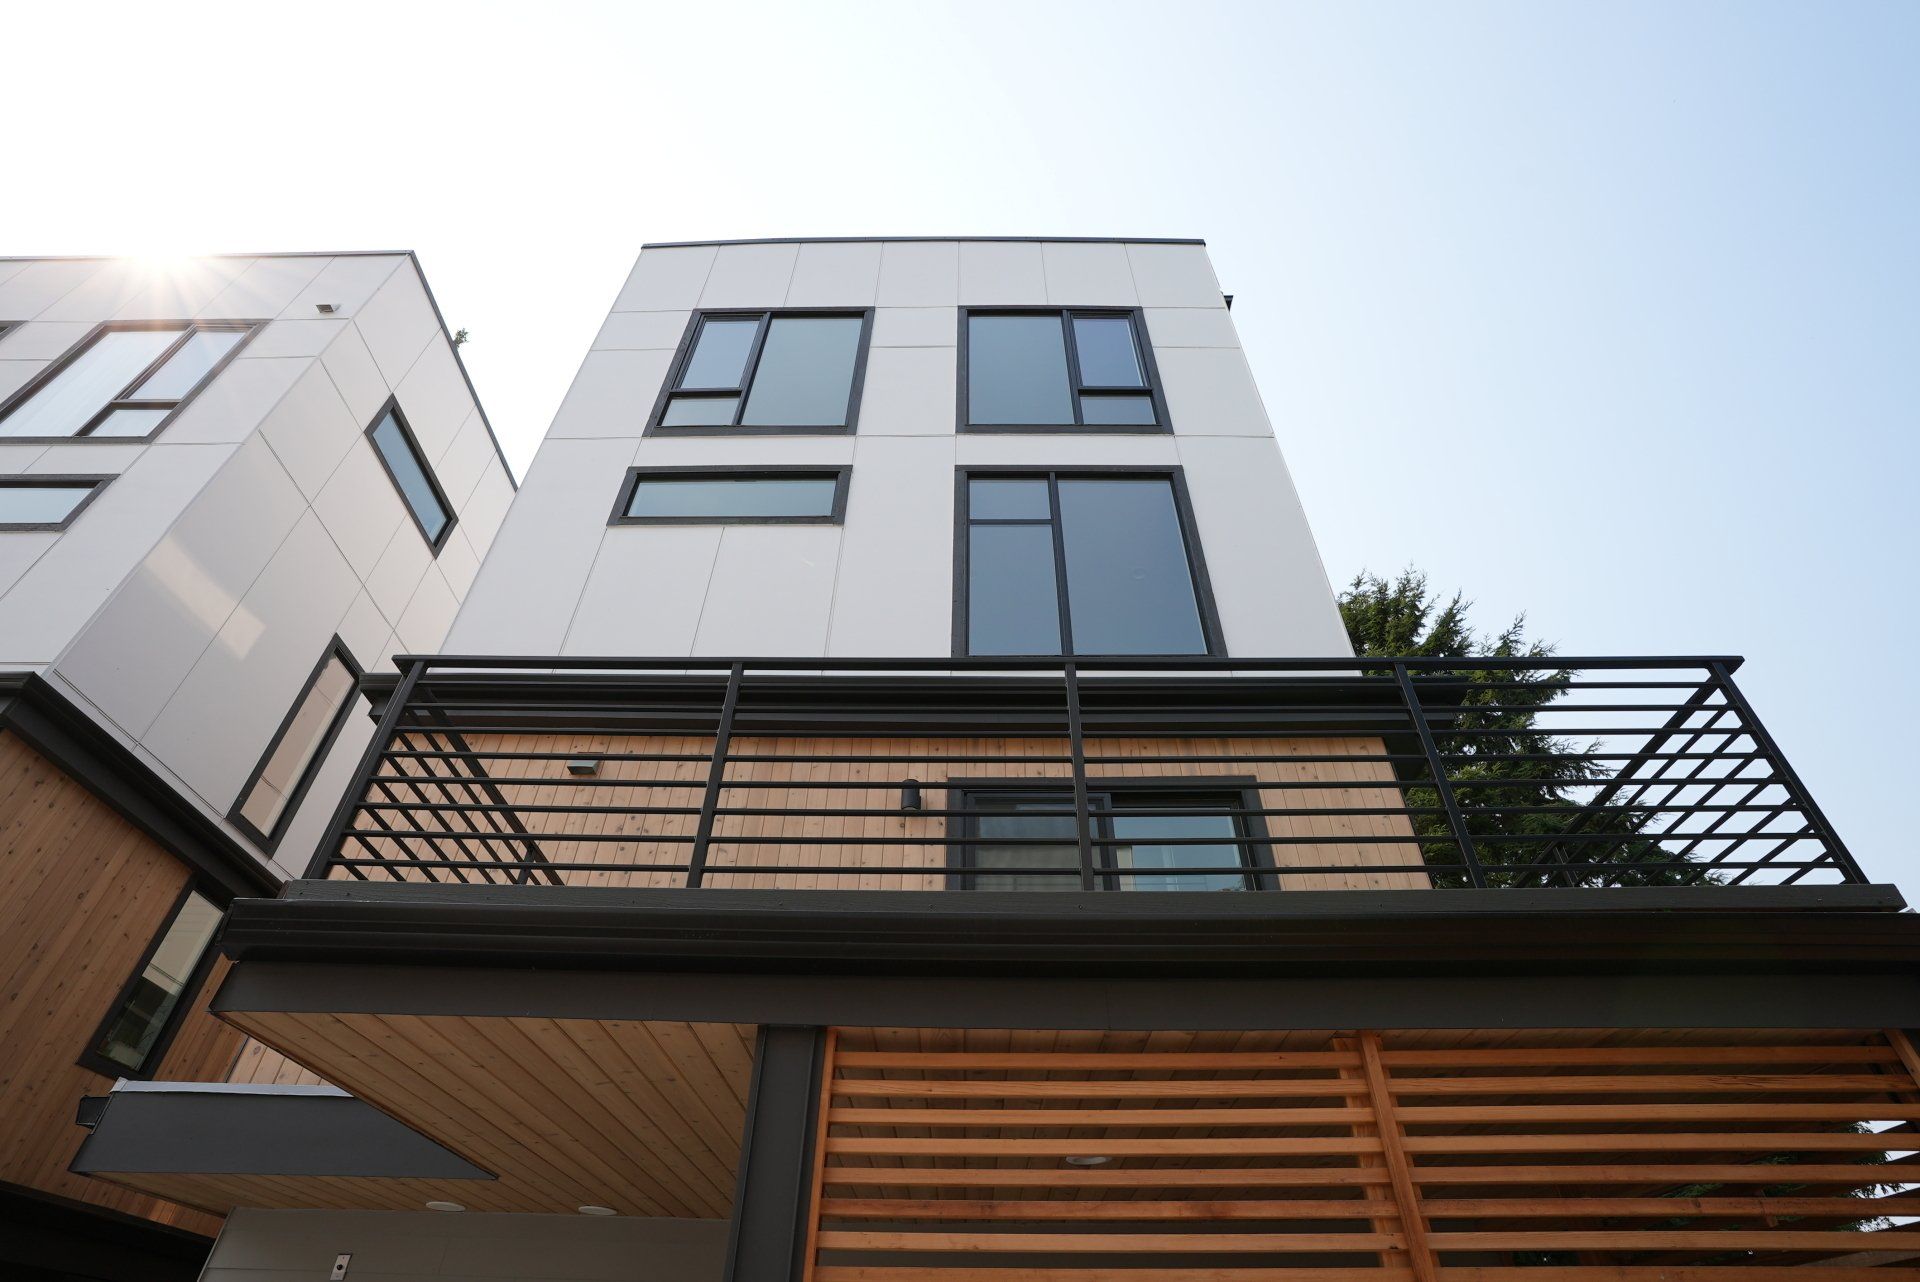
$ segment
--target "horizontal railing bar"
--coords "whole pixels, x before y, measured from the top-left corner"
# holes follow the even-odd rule
[[[1042,814],[1071,817],[1071,811],[1041,812],[1005,807],[983,807],[975,809],[739,806],[715,808],[716,817],[945,819],[1027,817]],[[1436,815],[1447,813],[1439,806],[1250,808],[1221,806],[1127,807],[1121,810],[1098,809],[1097,814],[1133,819],[1200,816],[1308,818],[1319,817],[1374,817]],[[356,802],[356,809],[369,812],[401,810],[440,811],[481,814],[500,812],[619,815],[698,815],[699,806],[642,806],[520,802],[486,803],[379,800]],[[1780,816],[1783,807],[1770,803],[1638,806],[1610,812],[1647,819],[1708,813],[1763,813]],[[1575,805],[1530,805],[1522,806],[1461,806],[1461,813],[1472,815],[1604,815],[1610,811],[1585,810]],[[1777,832],[1716,831],[1696,834],[1666,827],[1650,834],[1644,829],[1615,834],[1593,833],[1595,837],[1671,839],[1698,835],[1712,839],[1789,835]],[[1162,839],[1148,835],[1124,839],[1137,844],[1161,844]],[[1544,842],[1558,839],[1558,834],[1529,835]],[[510,830],[493,834],[507,839],[517,836]],[[1003,838],[980,838],[999,844]],[[878,790],[896,785],[874,784]]]
[[[1187,669],[1228,671],[1349,672],[1379,671],[1381,660],[1348,655],[1323,658],[1194,656],[1074,656],[1068,661],[1057,656],[916,656],[843,659],[812,657],[734,657],[406,654],[393,656],[397,669],[419,663],[429,672],[437,669],[514,670],[702,671],[724,675],[737,663],[752,671],[1057,670],[1067,661],[1089,671],[1150,671]],[[1543,670],[1706,669],[1717,663],[1739,666],[1741,658],[1729,655],[1643,656],[1554,656],[1542,659],[1506,657],[1411,657],[1394,659],[1412,670],[1468,671],[1538,669]]]

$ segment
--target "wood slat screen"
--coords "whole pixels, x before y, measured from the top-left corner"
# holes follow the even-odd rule
[[[1901,1227],[1907,1195],[1887,1191],[1903,1182],[1904,1137],[1920,1114],[1912,1049],[1900,1033],[1780,1035],[1775,1043],[1596,1044],[1602,1036],[1576,1033],[1509,1046],[1433,1046],[1427,1038],[1366,1031],[1323,1038],[1315,1049],[1049,1052],[878,1049],[866,1030],[837,1030],[828,1048],[807,1269],[808,1282],[1334,1282],[1471,1282],[1552,1278],[1604,1282],[1754,1282],[1786,1271],[1827,1282],[1920,1275],[1920,1228]]]

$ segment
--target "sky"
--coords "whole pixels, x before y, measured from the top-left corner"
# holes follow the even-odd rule
[[[1920,348],[1920,5],[1909,3],[1052,3],[414,5],[31,5],[9,13],[8,66],[0,254],[161,253],[415,249],[515,469],[526,465],[642,242],[762,236],[1003,234],[1205,237],[1333,579],[1418,566],[1438,588],[1464,590],[1489,630],[1517,614],[1565,654],[1744,654],[1741,684],[1861,863],[1920,903],[1920,853],[1906,808],[1920,788],[1903,752],[1920,708],[1914,665]]]

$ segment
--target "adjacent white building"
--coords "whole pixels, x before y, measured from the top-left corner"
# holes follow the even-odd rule
[[[298,874],[368,732],[366,717],[350,715],[352,674],[386,667],[395,651],[438,649],[510,504],[514,485],[416,261],[407,252],[208,257],[169,265],[109,259],[0,259],[0,670],[38,674],[231,835],[288,873]],[[300,808],[301,793],[326,801]]]

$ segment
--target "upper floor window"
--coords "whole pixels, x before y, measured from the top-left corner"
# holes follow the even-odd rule
[[[281,841],[300,799],[312,783],[327,750],[346,721],[361,669],[337,637],[330,645],[282,723],[235,804],[230,818],[269,852]]]
[[[152,437],[239,349],[256,327],[251,322],[139,322],[102,325],[0,408],[0,438],[46,440],[137,440]]]
[[[632,468],[628,474],[612,517],[612,524],[839,524],[843,519],[851,469],[821,468],[746,470],[695,468]]]
[[[368,430],[367,434],[389,476],[405,503],[421,534],[437,554],[455,523],[454,511],[427,463],[395,400],[390,398]]]
[[[43,474],[0,478],[0,530],[24,530],[55,531],[65,529],[112,478],[105,476],[83,476]]]
[[[1111,470],[1085,473],[961,474],[955,653],[978,655],[1203,655],[1221,652],[1208,589],[1179,472]]]
[[[649,429],[684,434],[765,433],[826,433],[851,431],[856,420],[870,324],[869,311],[750,312],[697,312],[682,342]]]
[[[1155,368],[1138,311],[1019,309],[963,312],[961,335],[960,423],[963,429],[1146,431],[1167,431],[1167,417],[1157,384]]]
[[[159,1059],[187,1001],[201,981],[210,946],[221,919],[221,910],[199,893],[189,890],[183,895],[139,967],[120,994],[80,1063],[108,1074],[148,1075]]]

